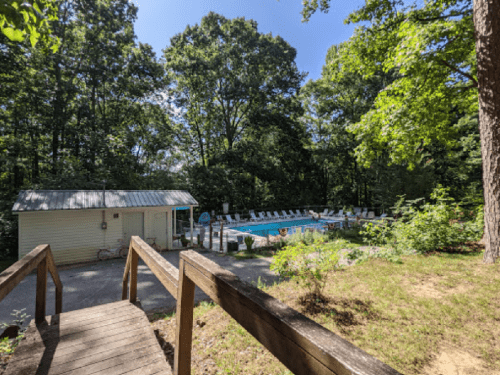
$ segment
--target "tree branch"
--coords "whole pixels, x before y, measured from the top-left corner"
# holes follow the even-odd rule
[[[462,71],[456,67],[450,64],[446,61],[442,59],[439,59],[439,62],[446,66],[457,73],[458,73],[472,81],[473,85],[473,87],[478,87],[478,85],[477,81],[474,77],[467,73]]]

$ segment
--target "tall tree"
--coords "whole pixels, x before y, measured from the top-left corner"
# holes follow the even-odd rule
[[[500,2],[493,0],[474,0],[474,16],[477,62],[477,69],[479,97],[479,124],[481,140],[481,147],[483,166],[483,183],[485,203],[485,238],[486,248],[484,259],[485,263],[494,263],[500,255],[500,69],[499,65],[500,59]]]
[[[419,7],[417,2],[409,6],[398,0],[374,0],[350,15],[346,22],[370,21],[370,26],[357,27],[345,54],[347,71],[354,67],[368,76],[381,67],[395,69],[400,73],[400,78],[378,95],[375,108],[351,129],[365,140],[357,153],[366,160],[372,159],[385,148],[389,148],[391,158],[398,163],[404,160],[414,163],[422,146],[436,139],[448,145],[453,138],[452,115],[457,112],[472,115],[479,110],[479,125],[483,163],[483,183],[485,203],[485,227],[486,249],[483,262],[492,264],[500,255],[500,189],[498,185],[500,178],[500,92],[498,88],[500,80],[500,72],[498,68],[500,37],[500,3],[495,0],[475,0],[472,7],[472,0],[440,0],[430,1]],[[331,0],[305,0],[303,14],[306,21],[318,8],[328,12]]]
[[[299,89],[303,75],[299,73],[295,63],[296,50],[279,36],[265,35],[257,32],[257,22],[241,18],[229,19],[212,12],[202,19],[200,25],[188,26],[184,32],[173,37],[170,45],[165,49],[166,67],[170,74],[172,84],[170,93],[175,99],[176,106],[182,110],[181,119],[190,133],[193,144],[197,145],[201,162],[206,165],[206,160],[211,148],[224,152],[232,149],[236,141],[240,139],[247,128],[251,126],[250,118],[256,112],[264,110],[271,105],[284,108]]]

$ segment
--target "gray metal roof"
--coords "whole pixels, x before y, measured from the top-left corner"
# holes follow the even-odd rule
[[[104,203],[103,200],[103,190],[24,190],[19,193],[18,199],[11,210],[15,212],[37,211],[60,210],[96,209],[109,208],[155,207],[162,206],[195,206],[199,203],[186,191],[164,190],[106,190]]]

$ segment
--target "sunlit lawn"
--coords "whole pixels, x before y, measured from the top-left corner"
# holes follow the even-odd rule
[[[288,281],[264,288],[266,292],[286,303],[404,374],[421,374],[423,370],[433,366],[433,361],[444,347],[458,347],[482,362],[478,370],[490,373],[500,368],[500,318],[500,280],[499,265],[482,265],[482,252],[465,252],[460,254],[438,253],[427,256],[419,255],[403,257],[403,264],[391,263],[382,259],[374,259],[339,271],[329,282],[325,290],[328,301],[320,303],[306,299],[298,300],[307,293],[296,282]],[[201,373],[208,368],[221,373],[242,374],[279,374],[290,373],[268,351],[223,311],[220,307],[205,303],[195,311],[193,373]],[[174,342],[175,315],[153,322],[165,336],[165,341]]]

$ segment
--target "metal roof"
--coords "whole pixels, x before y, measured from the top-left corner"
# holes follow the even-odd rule
[[[171,206],[197,206],[198,202],[186,191],[166,190],[105,190],[105,200],[103,201],[103,190],[21,190],[18,197],[11,211],[17,212],[59,210],[69,210],[92,209],[146,207]]]

